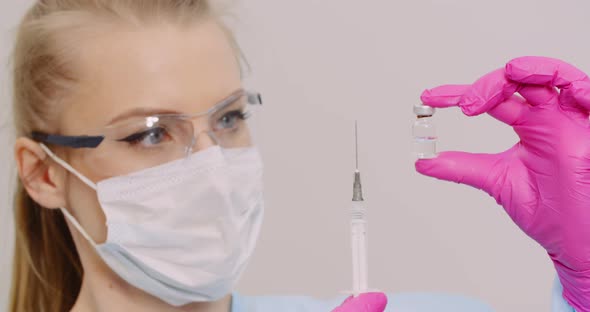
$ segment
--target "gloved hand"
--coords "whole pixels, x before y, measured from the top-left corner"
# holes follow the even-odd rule
[[[519,136],[520,141],[507,151],[497,154],[471,154],[460,152],[447,152],[432,160],[421,160],[416,163],[417,172],[441,179],[469,185],[487,192],[501,205],[516,224],[528,235],[544,247],[553,261],[564,289],[563,296],[578,312],[590,312],[590,80],[587,75],[571,65],[555,59],[540,57],[522,57],[510,61],[504,68],[486,75],[471,85],[447,85],[424,91],[421,97],[424,104],[435,107],[445,107],[458,106],[468,116],[486,113],[511,126]]]
[[[387,298],[385,294],[381,293],[366,293],[360,295],[356,297],[351,296],[340,306],[333,310],[332,312],[383,312],[387,304]]]

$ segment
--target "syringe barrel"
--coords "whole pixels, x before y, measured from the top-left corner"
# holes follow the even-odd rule
[[[356,202],[352,201],[351,220],[351,229],[352,251],[353,273],[353,290],[355,295],[368,291],[368,278],[367,233],[367,225],[364,204],[364,202],[360,201]]]

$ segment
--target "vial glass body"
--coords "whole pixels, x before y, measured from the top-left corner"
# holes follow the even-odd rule
[[[437,156],[436,151],[436,145],[437,137],[436,128],[432,116],[417,116],[413,126],[414,148],[415,154],[418,159],[425,159],[434,158]]]

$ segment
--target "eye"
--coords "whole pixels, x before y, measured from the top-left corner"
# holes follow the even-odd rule
[[[221,117],[217,121],[215,128],[217,130],[231,130],[236,128],[238,123],[245,120],[249,117],[248,113],[240,110],[231,111],[226,113]]]
[[[126,142],[132,145],[141,145],[145,147],[152,147],[162,143],[169,139],[170,137],[167,130],[162,127],[157,127],[133,134],[118,141]]]

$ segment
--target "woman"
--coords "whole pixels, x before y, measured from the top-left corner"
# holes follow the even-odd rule
[[[17,135],[15,154],[20,180],[15,200],[16,244],[11,311],[329,311],[339,304],[295,297],[246,298],[231,293],[254,248],[263,213],[261,179],[262,165],[246,123],[261,105],[260,95],[245,89],[241,81],[238,49],[230,33],[206,0],[151,1],[77,0],[39,0],[22,21],[14,54],[14,110]],[[423,173],[484,188],[497,197],[506,208],[533,207],[528,197],[513,196],[539,190],[549,195],[549,206],[559,212],[578,212],[577,216],[586,218],[581,207],[590,201],[578,184],[584,183],[583,171],[560,172],[561,180],[550,179],[555,171],[546,170],[546,179],[521,192],[509,178],[538,168],[508,166],[522,155],[513,153],[492,157],[443,154],[438,160],[419,162],[416,168]],[[579,226],[586,219],[573,220],[569,213],[567,224],[553,224],[537,231],[533,221],[522,227],[550,251],[566,290],[566,299],[580,311],[585,311],[584,265],[568,267],[589,262],[590,256],[576,244],[585,241],[561,235],[585,233]],[[459,105],[471,113],[496,112],[499,119],[507,121],[520,100],[498,97],[485,98],[500,85],[435,89],[424,96],[424,103],[435,106]],[[486,306],[466,298],[416,294],[391,296],[388,311],[445,311],[491,311]],[[335,311],[385,311],[386,299],[383,294],[367,294],[345,300]],[[494,174],[487,180],[469,171],[454,171],[458,157],[466,157],[471,169],[481,165]],[[531,105],[555,101],[553,88],[531,87]],[[583,154],[571,152],[561,164],[572,169],[583,168]],[[557,121],[531,127],[537,130],[565,125],[570,120],[564,117]],[[557,186],[570,186],[578,202],[556,191]],[[484,93],[483,101],[465,102],[465,94]],[[584,96],[576,93],[566,100],[572,105]],[[577,128],[572,130],[572,141],[583,134]],[[566,255],[580,262],[559,261]],[[576,174],[577,184],[567,173]],[[507,99],[513,104],[498,104]],[[553,141],[541,143],[554,147]]]
[[[262,218],[261,162],[245,122],[261,104],[259,94],[244,90],[241,81],[238,50],[230,32],[224,27],[206,0],[142,1],[45,0],[37,2],[26,15],[20,29],[14,55],[14,108],[18,139],[14,150],[21,181],[16,197],[17,238],[11,311],[243,311],[248,301],[230,295],[254,248]],[[350,301],[348,306],[372,300],[384,307],[384,295],[370,295]]]

